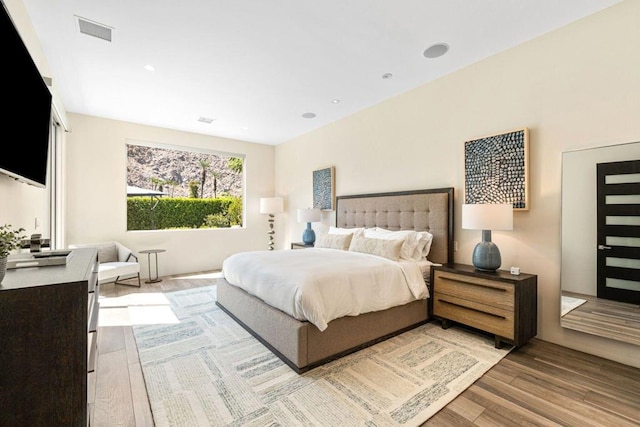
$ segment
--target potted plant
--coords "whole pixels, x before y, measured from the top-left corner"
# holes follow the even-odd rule
[[[12,225],[6,224],[0,227],[0,283],[1,283],[5,275],[7,267],[7,258],[13,250],[20,248],[22,240],[27,236],[22,234],[26,231],[22,228],[14,229]]]

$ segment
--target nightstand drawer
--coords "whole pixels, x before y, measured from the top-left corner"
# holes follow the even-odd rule
[[[459,298],[479,302],[483,305],[487,305],[509,311],[513,311],[514,305],[514,288],[512,284],[465,275],[461,275],[443,271],[435,271],[435,280],[439,282],[436,289],[436,293],[450,295]]]
[[[434,303],[433,307],[434,315],[480,329],[508,339],[514,339],[514,314],[512,310],[505,310],[478,302],[468,300],[449,295],[438,293],[434,298]]]

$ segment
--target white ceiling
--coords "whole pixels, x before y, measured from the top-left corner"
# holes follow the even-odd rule
[[[183,0],[128,0],[108,1],[86,0],[24,0],[50,66],[55,87],[67,111],[266,144],[278,144],[339,119],[610,6],[621,0]],[[80,33],[75,15],[113,28],[112,43]],[[435,60],[423,57],[424,49],[438,42],[450,45],[449,53]],[[199,117],[215,118],[211,124],[198,122]],[[312,120],[301,116],[310,112],[317,114]],[[149,63],[156,68],[153,72],[144,69]],[[384,73],[393,73],[393,78],[382,79]]]

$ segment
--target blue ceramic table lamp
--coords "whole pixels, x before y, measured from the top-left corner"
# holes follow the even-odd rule
[[[304,230],[302,238],[304,244],[310,246],[314,244],[315,240],[315,233],[311,226],[311,222],[320,222],[321,218],[321,209],[316,209],[311,208],[307,209],[297,209],[297,219],[299,223],[307,223],[306,229]]]
[[[495,271],[501,266],[501,257],[499,249],[491,240],[491,230],[513,230],[513,208],[512,204],[464,204],[462,207],[462,229],[469,229],[482,230],[482,241],[475,246],[473,253],[472,262],[476,269],[483,271]]]

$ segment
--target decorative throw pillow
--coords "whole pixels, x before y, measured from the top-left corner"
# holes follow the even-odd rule
[[[98,259],[99,263],[115,262],[118,260],[118,256],[117,249],[115,245],[108,245],[104,246],[100,246],[98,249]]]
[[[354,237],[349,247],[349,251],[359,252],[384,257],[394,261],[399,261],[401,250],[404,240],[395,240],[361,237]]]
[[[314,247],[319,248],[324,248],[344,250],[348,250],[352,239],[353,235],[352,233],[346,234],[332,234],[324,233],[317,236]]]
[[[414,260],[417,246],[418,246],[418,241],[417,232],[413,230],[404,230],[392,231],[378,227],[365,229],[364,233],[364,237],[392,240],[402,240],[403,243],[400,254],[400,259],[410,260]]]

